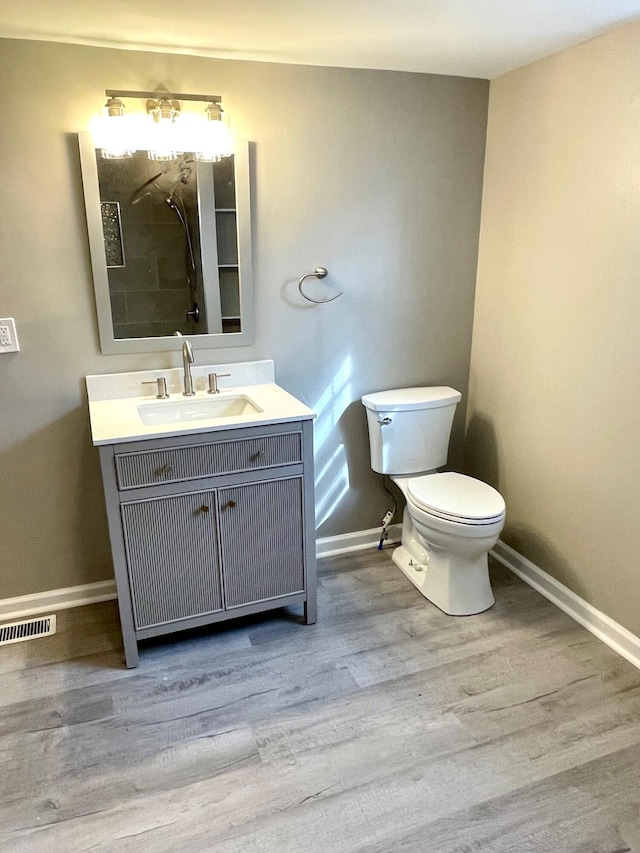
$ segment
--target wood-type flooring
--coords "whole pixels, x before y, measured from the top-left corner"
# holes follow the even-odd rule
[[[484,615],[450,618],[422,598],[391,562],[390,553],[374,550],[320,560],[318,625],[304,626],[299,615],[281,611],[144,645],[138,670],[124,669],[115,602],[60,612],[58,635],[0,648],[0,850],[21,853],[95,851],[162,853],[389,853],[607,853],[640,852],[640,672],[506,570],[491,566],[497,604]]]

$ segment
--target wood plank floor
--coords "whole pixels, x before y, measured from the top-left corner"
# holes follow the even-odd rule
[[[502,567],[491,567],[497,605],[476,617],[450,618],[425,601],[392,564],[388,550],[325,559],[320,563],[319,624],[305,627],[297,615],[282,612],[143,646],[139,670],[124,670],[114,602],[59,613],[58,635],[0,649],[0,851],[119,851],[247,853],[387,853],[472,853],[619,853],[640,850],[640,673]]]

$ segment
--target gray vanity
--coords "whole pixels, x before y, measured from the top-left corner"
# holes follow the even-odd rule
[[[306,624],[316,621],[315,543],[314,534],[312,411],[274,383],[261,381],[272,377],[273,362],[193,368],[196,396],[187,401],[180,395],[180,370],[170,370],[87,377],[93,440],[99,446],[127,667],[137,666],[139,640],[280,607],[302,604]],[[172,398],[162,401],[140,393],[142,384],[163,376]],[[232,374],[214,400],[207,392],[207,375],[212,372]]]
[[[137,666],[139,640],[284,606],[303,605],[305,623],[316,622],[316,602],[312,424],[315,413],[274,383],[273,361],[198,366],[193,351],[251,344],[253,333],[250,164],[250,145],[235,140],[235,154],[217,163],[201,163],[190,153],[162,164],[139,151],[130,159],[103,160],[88,133],[81,133],[79,143],[101,348],[104,354],[182,350],[184,368],[86,377],[93,443],[99,446],[127,667]]]

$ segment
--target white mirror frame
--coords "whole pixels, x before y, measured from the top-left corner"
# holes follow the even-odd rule
[[[100,207],[100,196],[95,148],[92,136],[89,132],[79,132],[78,137],[90,252],[96,303],[101,350],[103,354],[113,354],[175,350],[175,340],[173,336],[119,339],[115,338],[104,244],[104,237]],[[234,144],[236,208],[241,319],[241,332],[197,334],[184,336],[197,349],[252,345],[254,336],[254,304],[252,258],[249,142],[236,140]],[[198,163],[199,204],[200,217],[215,216],[210,164]]]

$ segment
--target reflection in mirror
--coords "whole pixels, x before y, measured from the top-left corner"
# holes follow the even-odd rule
[[[143,150],[128,159],[102,159],[89,134],[79,134],[85,199],[102,351],[108,353],[173,349],[167,339],[177,331],[193,337],[194,346],[232,346],[252,343],[251,253],[248,144],[236,144],[236,154],[215,163],[197,162],[189,153],[167,162],[150,161]]]

